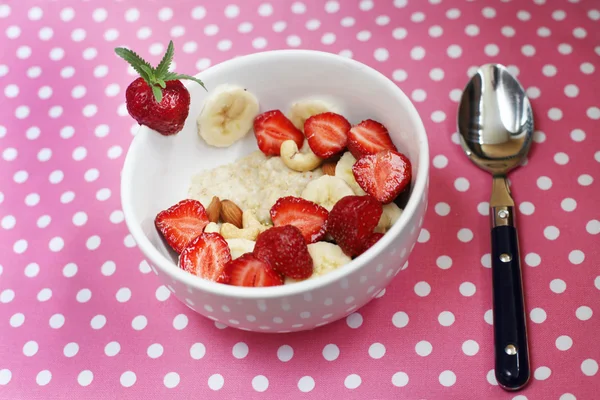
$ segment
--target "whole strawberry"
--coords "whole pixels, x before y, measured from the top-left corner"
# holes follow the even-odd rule
[[[126,104],[128,112],[138,123],[156,131],[163,135],[172,135],[181,131],[189,113],[190,99],[190,94],[180,80],[184,79],[193,80],[206,89],[202,81],[192,76],[172,72],[168,70],[173,58],[174,52],[173,42],[170,41],[165,54],[157,67],[153,67],[136,53],[126,48],[116,48],[115,53],[129,63],[140,76],[129,85],[126,91]]]

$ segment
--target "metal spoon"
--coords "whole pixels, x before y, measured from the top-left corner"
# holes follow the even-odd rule
[[[505,175],[519,165],[530,149],[534,128],[531,106],[523,88],[504,66],[497,64],[487,64],[480,67],[464,89],[458,111],[458,128],[462,149],[475,164],[493,175],[493,183],[490,203],[492,279],[493,291],[493,316],[495,355],[495,374],[499,385],[506,390],[518,390],[525,386],[530,378],[529,352],[517,230],[515,226],[515,206]]]

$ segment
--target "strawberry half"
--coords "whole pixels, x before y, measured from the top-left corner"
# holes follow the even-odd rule
[[[328,158],[343,151],[346,147],[348,139],[348,133],[351,128],[351,124],[341,115],[331,112],[326,112],[312,116],[305,121],[304,130],[309,145],[314,154],[321,158]]]
[[[261,233],[257,238],[253,252],[256,257],[268,263],[277,271],[294,279],[304,279],[310,277],[313,272],[313,261],[301,231],[297,227],[290,225],[271,228]]]
[[[279,156],[281,144],[287,140],[292,140],[297,144],[298,148],[302,147],[304,140],[304,136],[302,132],[296,128],[290,120],[279,110],[272,110],[263,113],[257,116],[254,121],[254,133],[257,140],[257,144],[260,150],[267,156]]]
[[[385,150],[376,154],[364,156],[355,163],[352,168],[353,174],[360,187],[366,192],[374,197],[383,204],[387,204],[393,201],[407,186],[411,180],[411,163],[405,155],[391,150]]]
[[[297,227],[301,232],[307,244],[314,243],[323,239],[326,233],[326,224],[329,213],[325,208],[311,201],[301,198],[292,196],[288,196],[279,199],[272,207],[270,213],[274,226],[280,226],[291,225]]]
[[[182,130],[189,113],[190,95],[187,89],[179,80],[184,79],[195,81],[205,88],[203,82],[195,77],[168,71],[173,59],[174,51],[173,41],[170,41],[165,54],[157,67],[153,67],[136,53],[126,48],[116,48],[115,53],[129,63],[140,76],[129,85],[126,90],[126,105],[129,113],[140,125],[144,125],[166,136],[175,134]]]
[[[360,255],[363,251],[364,246],[367,240],[372,234],[383,212],[382,205],[374,197],[367,195],[362,196],[346,196],[339,200],[330,211],[327,229],[336,242],[348,256],[352,257]]]
[[[259,259],[251,253],[246,253],[236,259],[232,260],[225,265],[225,273],[229,278],[229,284],[235,286],[258,287],[262,287],[283,285],[283,281],[280,275],[266,262]]]
[[[204,229],[209,222],[208,216],[204,207],[199,201],[191,199],[186,199],[158,213],[155,219],[155,225],[172,249],[179,253],[197,236],[203,233]]]
[[[204,233],[195,238],[183,251],[180,256],[179,265],[184,270],[202,278],[216,282],[223,283],[228,283],[230,278],[225,271],[225,265],[231,261],[231,256],[229,246],[223,237],[217,233]]]
[[[397,151],[397,149],[393,143],[386,127],[380,123],[371,119],[367,119],[352,127],[348,133],[348,149],[357,160],[364,155],[374,154],[387,149]]]

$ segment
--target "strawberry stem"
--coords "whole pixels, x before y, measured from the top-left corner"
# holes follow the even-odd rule
[[[153,68],[149,63],[136,53],[126,48],[115,48],[115,53],[129,63],[132,67],[145,81],[151,88],[156,101],[160,103],[163,97],[162,89],[166,88],[166,82],[173,80],[180,80],[184,79],[191,80],[199,84],[206,90],[204,83],[200,80],[192,76],[168,71],[173,59],[174,53],[174,48],[173,41],[171,40],[163,57],[157,67]]]

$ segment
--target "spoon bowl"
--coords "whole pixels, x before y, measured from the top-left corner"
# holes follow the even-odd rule
[[[458,128],[461,146],[473,163],[494,176],[490,202],[491,244],[495,362],[495,374],[499,385],[506,390],[517,390],[523,388],[530,380],[529,349],[527,335],[526,318],[515,211],[516,207],[506,180],[506,174],[519,165],[528,153],[531,146],[534,130],[533,115],[531,105],[521,84],[504,66],[497,64],[487,64],[480,67],[464,89],[458,111]]]

